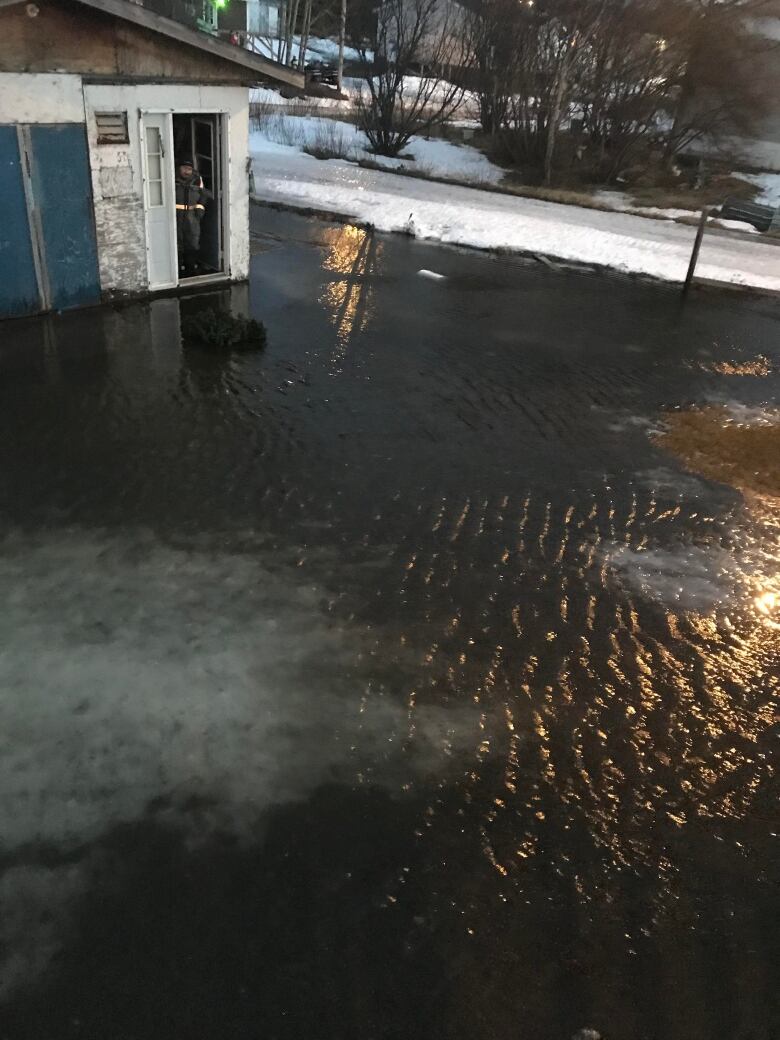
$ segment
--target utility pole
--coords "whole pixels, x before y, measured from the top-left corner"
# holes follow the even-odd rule
[[[346,29],[346,13],[347,11],[346,0],[341,0],[340,20],[338,65],[337,74],[337,87],[340,95],[342,91],[343,77],[344,53],[344,48]]]

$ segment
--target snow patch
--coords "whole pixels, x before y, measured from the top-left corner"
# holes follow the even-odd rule
[[[378,155],[372,152],[365,134],[352,123],[313,116],[297,116],[279,113],[263,120],[260,128],[253,130],[250,136],[250,152],[260,170],[267,155],[278,154],[279,145],[301,151],[316,148],[320,142],[337,141],[346,161],[366,160],[385,169],[410,172],[478,184],[496,184],[502,180],[505,171],[491,163],[478,149],[440,139],[413,138],[405,148],[403,157],[393,158]]]
[[[760,204],[769,206],[780,207],[780,173],[771,173],[767,172],[755,174],[744,173],[736,170],[733,175],[756,185],[760,190],[754,201]]]

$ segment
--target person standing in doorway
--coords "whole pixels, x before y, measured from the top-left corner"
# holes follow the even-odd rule
[[[176,181],[176,210],[179,271],[181,277],[190,277],[200,273],[200,250],[201,222],[205,213],[205,206],[210,194],[205,188],[200,174],[195,171],[191,160],[184,158],[178,163]]]

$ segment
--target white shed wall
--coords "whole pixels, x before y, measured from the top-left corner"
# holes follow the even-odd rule
[[[248,92],[244,87],[170,85],[162,84],[120,85],[85,84],[84,89],[102,290],[108,292],[142,292],[148,288],[140,133],[140,111],[185,113],[222,112],[228,117],[228,151],[229,217],[226,236],[228,275],[235,280],[248,277],[249,262],[248,121]],[[114,112],[127,111],[129,145],[98,145],[94,112]]]
[[[72,74],[0,73],[0,123],[13,124],[83,123],[85,116],[81,76]]]

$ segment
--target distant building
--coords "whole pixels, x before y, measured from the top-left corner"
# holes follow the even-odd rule
[[[218,12],[219,28],[220,34],[236,32],[241,34],[272,38],[278,37],[281,21],[281,0],[231,0]]]
[[[201,223],[200,274],[186,279],[187,284],[247,279],[249,262],[248,87],[257,83],[302,90],[304,77],[294,70],[166,18],[131,0],[4,0],[0,7],[0,196],[4,204],[0,226],[0,317],[82,306],[117,297],[174,289],[184,282],[177,253],[175,169],[182,158],[191,158],[210,194]]]

